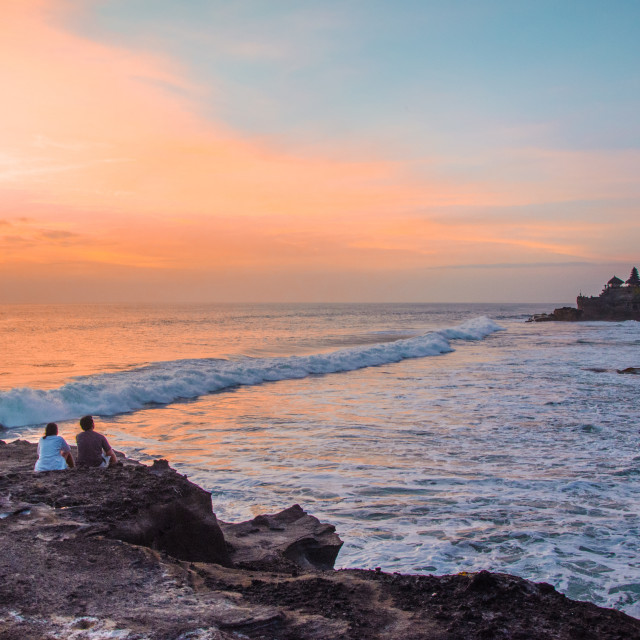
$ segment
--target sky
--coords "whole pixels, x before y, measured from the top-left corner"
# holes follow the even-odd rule
[[[579,292],[596,295],[613,274],[625,279],[640,260],[640,2],[629,0],[191,0],[3,0],[0,35],[0,297],[2,303],[119,302],[571,302]]]

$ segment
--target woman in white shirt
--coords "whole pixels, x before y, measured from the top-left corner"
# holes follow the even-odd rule
[[[58,427],[56,423],[49,423],[46,427],[44,435],[38,443],[38,459],[34,467],[35,472],[57,470],[64,470],[75,466],[74,460],[71,454],[70,447],[62,437],[58,435]]]

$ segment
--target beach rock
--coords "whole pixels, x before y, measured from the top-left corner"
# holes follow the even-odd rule
[[[528,319],[528,322],[570,321],[568,322],[578,321],[583,319],[583,313],[581,310],[571,307],[563,307],[557,308],[551,313],[547,313],[535,314]]]
[[[318,519],[306,513],[299,505],[295,505],[274,515],[260,515],[252,520],[236,524],[219,523],[230,548],[230,555],[235,565],[247,567],[257,567],[267,571],[270,567],[283,569],[299,567],[303,569],[332,569],[343,542],[336,533],[333,525],[321,523]]]
[[[22,505],[35,502],[49,505],[86,522],[102,534],[130,543],[166,552],[177,559],[195,562],[215,562],[228,567],[237,562],[245,566],[272,567],[282,569],[332,569],[342,543],[331,524],[324,524],[295,505],[275,515],[262,515],[243,523],[219,523],[212,509],[211,495],[171,468],[166,460],[157,460],[149,467],[130,460],[118,451],[122,465],[107,470],[81,468],[66,472],[32,473],[36,454],[34,444],[19,440],[2,446],[3,468],[12,473],[0,476],[0,493],[9,494]]]
[[[527,322],[543,322],[554,321],[556,320],[555,316],[551,313],[538,313],[540,314],[535,314],[531,316],[527,319]]]
[[[163,551],[183,560],[217,562],[227,565],[231,563],[222,532],[212,511],[210,495],[167,466],[149,467],[128,460],[121,452],[117,455],[124,463],[111,469],[79,468],[71,471],[35,473],[31,471],[35,460],[35,445],[20,440],[1,448],[12,473],[0,475],[0,493],[10,494],[12,499],[27,503],[48,505],[61,510],[62,514],[95,527],[103,534],[113,538]]]
[[[122,468],[32,473],[36,446],[26,442],[0,443],[0,639],[11,640],[50,638],[149,640],[228,640],[242,638],[269,640],[507,640],[606,640],[640,638],[640,621],[620,612],[570,600],[546,583],[534,583],[517,577],[484,571],[445,576],[387,574],[380,570],[316,570],[318,565],[332,566],[341,543],[331,525],[324,525],[297,506],[239,524],[218,523],[211,509],[210,495],[160,461],[149,468],[124,458]],[[227,537],[228,551],[225,557],[214,524]],[[212,553],[213,548],[221,562],[200,561],[195,558]]]
[[[621,370],[617,370],[618,375],[619,374],[640,374],[640,367],[628,367],[626,368]]]
[[[568,322],[578,321],[583,319],[583,314],[582,310],[571,307],[560,307],[562,308],[557,308],[553,311],[553,315],[556,321],[562,321],[570,321]]]
[[[127,542],[165,551],[173,557],[183,560],[202,562],[214,562],[227,566],[231,563],[224,537],[215,515],[201,503],[197,496],[184,495],[177,499],[160,504],[148,505],[130,519],[126,519],[116,524],[108,535]]]

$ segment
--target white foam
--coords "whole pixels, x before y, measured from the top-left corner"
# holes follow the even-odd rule
[[[324,354],[267,358],[242,358],[234,360],[206,359],[193,359],[162,362],[133,370],[78,378],[56,389],[15,388],[0,394],[0,422],[8,427],[34,425],[51,421],[72,419],[84,414],[108,416],[136,410],[152,404],[167,404],[180,399],[190,399],[235,386],[302,378],[312,375],[331,374],[398,362],[406,359],[438,355],[453,351],[450,340],[479,340],[503,328],[486,317],[478,317],[451,328],[407,339],[348,348]]]

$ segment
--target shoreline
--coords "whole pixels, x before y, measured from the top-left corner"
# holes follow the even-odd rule
[[[496,638],[547,639],[640,637],[640,621],[618,611],[568,599],[546,583],[534,583],[511,575],[483,571],[446,576],[422,576],[355,569],[332,569],[342,543],[331,524],[321,523],[295,505],[278,514],[263,515],[243,523],[224,523],[217,520],[210,494],[170,468],[166,460],[147,466],[118,454],[124,465],[110,470],[80,469],[64,472],[33,473],[36,444],[18,440],[8,444],[0,440],[0,576],[0,637],[6,639],[74,636],[79,639],[114,637],[129,640],[207,638],[225,640],[240,637],[284,640],[340,637],[349,639]]]

